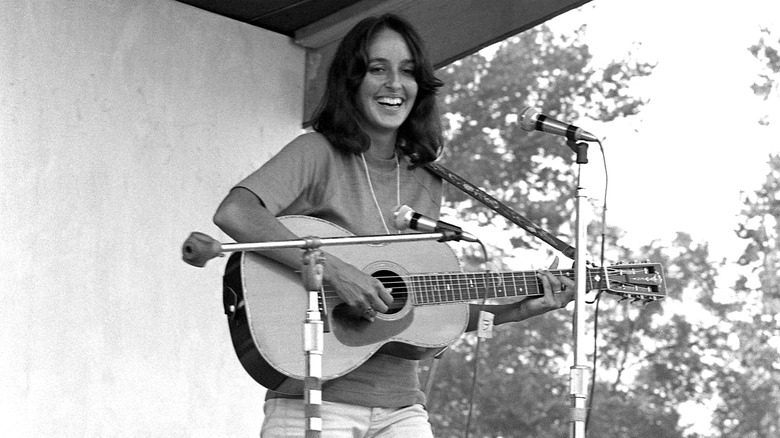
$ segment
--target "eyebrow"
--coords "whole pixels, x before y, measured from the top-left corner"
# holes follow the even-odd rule
[[[376,57],[378,58],[369,58],[368,61],[369,63],[376,62],[389,62],[389,59],[380,57]],[[415,60],[413,59],[403,59],[400,64],[409,63],[415,64]]]

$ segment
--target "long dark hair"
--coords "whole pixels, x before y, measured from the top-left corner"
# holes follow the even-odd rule
[[[325,94],[312,121],[313,128],[324,135],[336,148],[345,152],[357,154],[366,151],[370,146],[370,139],[360,126],[361,115],[357,98],[358,90],[367,71],[368,63],[368,47],[372,39],[380,30],[389,29],[402,35],[413,57],[414,65],[414,76],[418,86],[417,96],[410,114],[398,130],[397,146],[417,165],[435,161],[441,152],[443,144],[439,115],[436,100],[437,89],[444,84],[436,76],[422,41],[417,32],[408,21],[392,13],[364,19],[354,26],[341,41],[329,69]]]

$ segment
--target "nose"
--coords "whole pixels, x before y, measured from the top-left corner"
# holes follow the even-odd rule
[[[400,71],[392,69],[394,70],[389,70],[387,76],[386,80],[385,85],[389,88],[395,89],[400,88],[401,84],[400,77]]]

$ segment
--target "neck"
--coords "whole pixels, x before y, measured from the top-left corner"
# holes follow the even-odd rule
[[[391,133],[383,134],[369,134],[371,145],[365,154],[371,157],[379,159],[387,159],[391,158],[395,155],[396,141],[397,136],[395,130]]]

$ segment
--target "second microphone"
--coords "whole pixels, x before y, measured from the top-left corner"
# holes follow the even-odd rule
[[[427,217],[415,211],[410,207],[406,205],[400,205],[394,213],[394,222],[396,229],[401,230],[411,229],[422,232],[433,233],[442,233],[443,237],[441,241],[453,240],[457,241],[480,242],[477,238],[471,234],[464,231],[459,227],[449,223]]]

